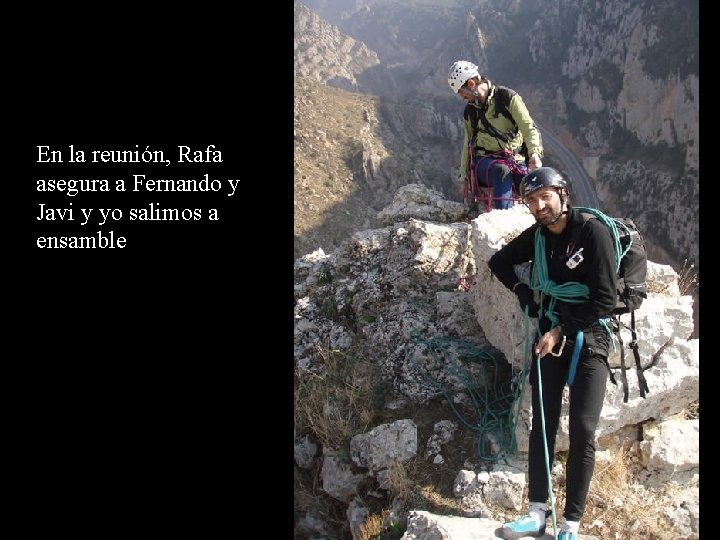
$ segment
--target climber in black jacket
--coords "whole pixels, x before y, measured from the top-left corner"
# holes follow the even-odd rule
[[[566,467],[566,501],[559,539],[573,540],[577,537],[595,461],[595,432],[602,408],[608,375],[607,360],[609,349],[608,319],[616,303],[616,275],[614,242],[607,227],[598,219],[585,219],[570,206],[567,183],[557,171],[549,167],[539,167],[524,177],[520,185],[520,195],[537,221],[492,256],[488,263],[491,271],[505,286],[516,294],[523,309],[527,308],[530,317],[539,317],[530,377],[533,413],[528,455],[529,507],[528,514],[503,526],[502,533],[506,539],[543,535],[545,531],[548,490],[547,466],[551,469],[565,383],[570,383],[569,426],[570,447]],[[540,410],[537,356],[540,362],[542,401],[550,463],[546,465]],[[513,266],[533,260],[530,286],[518,279]],[[535,302],[535,293],[540,295],[541,305]]]

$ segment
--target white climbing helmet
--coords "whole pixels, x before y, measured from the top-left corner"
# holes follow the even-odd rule
[[[452,90],[457,93],[467,80],[471,78],[480,76],[478,66],[468,61],[459,60],[453,63],[448,76],[448,82]]]

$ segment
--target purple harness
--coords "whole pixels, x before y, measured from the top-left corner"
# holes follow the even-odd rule
[[[522,162],[517,161],[513,153],[507,150],[502,150],[480,156],[472,157],[471,162],[470,181],[471,196],[473,201],[481,200],[479,186],[488,187],[493,187],[488,177],[490,166],[485,167],[485,171],[484,178],[479,178],[478,171],[483,160],[490,160],[494,162],[498,162],[508,168],[514,179],[514,185],[517,186],[522,178],[528,173],[527,166]]]

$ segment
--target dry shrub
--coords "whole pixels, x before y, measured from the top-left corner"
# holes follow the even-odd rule
[[[400,499],[406,501],[410,501],[416,491],[416,483],[411,476],[406,465],[400,462],[393,461],[388,468],[389,493],[392,499]]]
[[[383,526],[384,520],[381,515],[375,513],[369,515],[361,526],[360,526],[358,534],[359,540],[371,540],[378,537],[383,532],[384,524]]]
[[[699,419],[699,400],[695,400],[689,404],[683,412],[683,418],[688,420],[693,419]]]
[[[403,463],[393,462],[388,469],[389,484],[388,493],[390,498],[395,501],[402,501],[405,509],[425,510],[437,513],[458,515],[462,514],[461,501],[452,494],[450,486],[447,490],[439,489],[440,483],[452,486],[452,481],[446,482],[442,480],[438,466],[422,456],[419,455]],[[451,474],[453,478],[457,475],[457,471],[453,470]],[[446,450],[450,450],[450,446],[446,446]]]
[[[387,509],[383,509],[375,513],[369,515],[359,529],[358,536],[358,540],[398,540],[403,537],[406,527],[405,521],[397,520],[392,517],[392,513]]]
[[[699,285],[698,273],[693,264],[688,264],[688,260],[685,259],[681,270],[678,275],[678,284],[681,295],[694,295]]]
[[[417,456],[405,462],[394,461],[389,464],[387,471],[387,502],[392,501],[394,512],[383,508],[368,516],[360,531],[360,540],[397,540],[403,537],[407,524],[405,518],[398,515],[411,509],[428,511],[443,514],[460,515],[462,511],[458,500],[452,496],[448,497],[438,493],[433,471],[434,466],[422,457]]]
[[[320,364],[316,372],[309,372],[296,373],[294,395],[295,430],[297,435],[308,433],[324,447],[343,450],[353,435],[366,432],[374,414],[372,399],[374,390],[379,384],[378,368],[358,357],[341,351],[318,348]]]
[[[296,371],[294,387],[294,411],[295,433],[297,437],[307,435],[322,448],[331,448],[340,452],[340,456],[346,463],[350,463],[349,440],[356,434],[366,432],[374,416],[373,394],[379,383],[378,369],[359,355],[318,347],[315,365],[312,372]],[[330,535],[341,539],[349,536],[349,526],[346,514],[347,505],[334,499],[323,491],[320,477],[321,459],[316,459],[315,465],[310,470],[302,470],[296,466],[294,490],[295,510],[298,515],[309,514],[317,517],[326,525]],[[296,538],[301,538],[300,533],[296,530]]]
[[[668,503],[669,495],[666,490],[643,489],[633,480],[633,471],[636,466],[632,458],[632,447],[628,445],[614,452],[609,463],[597,463],[588,495],[582,526],[584,533],[597,536],[602,539],[639,538],[650,540],[666,540],[678,538],[677,533],[673,531],[672,523],[663,513]]]
[[[304,471],[295,466],[294,473],[294,510],[297,515],[310,514],[325,525],[328,531],[347,531],[348,525],[345,510],[347,505],[333,499],[322,490],[318,477],[317,471]],[[302,533],[296,529],[295,534],[296,539],[306,538],[306,534]]]

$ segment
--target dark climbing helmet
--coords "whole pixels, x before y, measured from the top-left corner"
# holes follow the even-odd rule
[[[560,174],[553,167],[540,167],[525,175],[520,184],[520,195],[522,200],[525,201],[526,197],[535,191],[544,187],[551,187],[567,189],[567,183]]]

